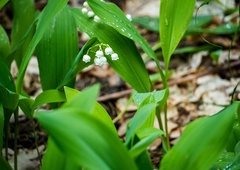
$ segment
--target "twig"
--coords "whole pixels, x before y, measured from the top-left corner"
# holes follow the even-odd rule
[[[101,102],[113,99],[115,99],[119,98],[123,96],[129,95],[133,90],[132,89],[129,89],[122,91],[110,94],[109,94],[102,96],[101,95],[98,99],[98,102]]]
[[[168,86],[172,86],[177,84],[181,84],[186,82],[191,81],[203,76],[207,75],[211,73],[217,73],[221,71],[223,71],[229,69],[229,67],[235,67],[240,65],[240,60],[238,60],[233,62],[228,66],[229,65],[225,65],[221,67],[217,67],[211,68],[207,70],[197,74],[191,75],[189,75],[185,77],[179,79],[175,79],[168,82]],[[126,90],[110,94],[104,95],[105,96],[100,96],[98,99],[99,102],[108,101],[106,100],[116,99],[130,94],[133,90],[132,89],[128,89]],[[154,87],[157,89],[161,89],[163,88],[163,84],[160,84]]]

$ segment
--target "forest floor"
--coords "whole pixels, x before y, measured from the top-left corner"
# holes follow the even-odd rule
[[[175,54],[173,55],[170,63],[171,75],[169,80],[170,92],[170,96],[168,102],[168,129],[172,146],[176,143],[185,127],[188,123],[200,117],[212,115],[220,111],[231,102],[231,98],[236,100],[240,100],[240,87],[237,87],[235,93],[233,93],[235,88],[240,80],[240,38],[238,34],[234,37],[234,29],[230,34],[227,28],[221,32],[194,34],[190,33],[185,36],[180,43]],[[98,100],[114,120],[118,114],[125,110],[125,114],[115,123],[119,136],[124,139],[127,124],[137,109],[136,105],[132,103],[126,108],[132,90],[130,86],[123,81],[108,64],[102,67],[93,66],[81,73],[77,76],[75,88],[81,90],[95,83],[101,83],[101,90]],[[20,110],[18,140],[18,149],[19,147],[18,162],[19,170],[32,169],[37,169],[40,163],[36,148],[36,144],[42,156],[46,147],[47,135],[40,127],[37,121],[31,122]],[[131,14],[136,27],[149,44],[156,47],[155,51],[159,56],[161,63],[163,63],[160,51],[156,46],[159,40],[159,33],[153,28],[146,28],[139,17],[157,17],[159,13],[159,0],[135,0],[117,1],[125,13]],[[231,22],[237,24],[239,21],[239,16],[234,13],[230,15],[224,16],[225,7],[215,3],[212,3],[199,9],[198,15],[206,15],[211,16],[210,20],[204,27],[204,29],[212,29],[224,25],[228,28],[227,23]],[[24,87],[27,93],[34,99],[42,91],[39,77],[38,64],[34,55],[29,64],[24,81]],[[157,167],[161,158],[161,140],[156,140],[149,148],[152,161],[155,167]],[[148,58],[142,52],[149,74],[153,75],[157,75],[157,69],[153,61]],[[13,134],[9,141],[9,155],[10,161],[13,165]],[[160,78],[156,78],[154,85],[155,89],[162,89],[163,87]],[[86,42],[88,38],[85,34],[80,34],[80,46]],[[37,0],[36,7],[40,9],[47,3],[43,0]],[[7,24],[5,25],[10,31],[11,27],[11,17],[4,16]],[[236,8],[235,2],[230,0],[223,3],[232,8]],[[13,75],[17,75],[17,68],[13,63],[11,71]],[[205,41],[205,39],[215,45],[221,46],[221,50],[213,50],[216,48]],[[71,0],[71,6],[81,6],[77,0]],[[146,21],[148,26],[155,25],[155,20]],[[11,119],[11,127],[13,133],[14,131],[14,119]],[[158,127],[157,120],[155,126]],[[191,47],[190,51],[187,47]]]

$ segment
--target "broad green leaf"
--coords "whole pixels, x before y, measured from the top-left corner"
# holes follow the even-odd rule
[[[14,92],[16,91],[15,88],[14,82],[11,74],[10,71],[4,61],[2,57],[0,55],[0,74],[1,72],[0,81],[0,85],[1,85],[9,90]]]
[[[10,0],[0,0],[0,9],[1,11],[2,7]]]
[[[200,33],[204,31],[203,28],[203,27],[212,22],[213,16],[209,15],[199,15],[192,17],[192,18],[190,22],[186,31],[186,35]],[[159,18],[157,17],[151,17],[147,16],[149,17],[141,17],[133,18],[133,22],[147,29],[155,32],[159,32]]]
[[[136,167],[127,150],[115,134],[104,124],[100,121],[93,117],[92,115],[81,112],[82,105],[79,105],[79,109],[75,108],[62,108],[54,111],[48,112],[41,112],[37,114],[37,118],[40,122],[43,127],[47,130],[51,138],[62,153],[63,153],[70,159],[79,166],[83,166],[87,169],[130,169],[134,170]],[[85,100],[87,102],[94,102],[88,100],[86,97]]]
[[[105,24],[99,23],[95,23],[92,18],[88,18],[87,16],[82,14],[81,9],[73,9],[72,12],[76,23],[80,30],[87,33],[91,37],[97,37],[101,43],[109,44],[113,51],[119,55],[119,59],[117,61],[113,61],[108,58],[108,62],[117,73],[127,82],[135,89],[139,92],[149,92],[151,84],[145,66],[141,57],[133,41],[120,34],[116,30],[109,26]]]
[[[167,169],[180,170],[205,169],[209,169],[214,163],[223,151],[227,146],[231,133],[235,119],[236,114],[240,115],[240,102],[235,102],[218,113],[212,116],[201,118],[188,125],[177,143],[165,156],[162,161],[160,167],[161,170],[169,170]]]
[[[234,152],[223,152],[216,163],[212,166],[210,170],[226,169],[235,170],[239,170],[240,164],[240,142],[238,142],[235,147]]]
[[[29,28],[32,24],[35,18],[35,11],[34,0],[11,0],[11,5],[12,3],[14,17],[13,18],[13,25],[11,33],[11,42],[12,48],[15,48],[16,46],[20,41],[28,30]],[[25,49],[21,49],[18,51],[18,55],[16,55],[16,57],[17,65],[20,66],[24,51],[21,51]]]
[[[192,17],[196,1],[197,0],[161,0],[160,9],[160,39],[165,65],[166,70],[168,70],[169,61],[171,56],[185,32],[187,28]]]
[[[238,25],[232,23],[229,23],[222,25],[218,27],[207,30],[204,32],[208,33],[220,35],[234,34],[237,30],[238,32]]]
[[[96,94],[99,89],[99,85],[95,85],[74,96],[65,104],[59,109],[53,111],[39,112],[36,116],[39,120],[41,124],[48,132],[55,145],[56,145],[60,152],[64,153],[65,156],[78,166],[82,166],[88,169],[137,169],[127,150],[122,143],[116,134],[111,130],[103,123],[97,119],[91,114],[91,110],[90,105],[85,106],[88,103],[92,104],[92,108],[94,107],[96,100]]]
[[[112,130],[116,135],[117,137],[118,135],[118,134],[115,126],[111,118],[106,110],[105,110],[97,101],[92,115],[97,118],[97,119],[101,121],[107,126],[108,126],[109,130]]]
[[[71,88],[70,88],[66,86],[64,86],[64,90],[66,98],[67,102],[68,101],[77,94],[80,93],[78,90]]]
[[[86,63],[82,61],[83,56],[85,55],[90,47],[95,45],[95,44],[100,42],[95,38],[91,38],[81,49],[77,56],[76,57],[69,70],[66,76],[63,81],[59,84],[58,88],[60,88],[65,85],[70,81],[83,69],[91,64],[93,64],[93,62]]]
[[[94,109],[92,113],[90,111],[89,113],[91,114],[99,120],[101,121],[107,126],[117,135],[117,132],[115,127],[113,123],[111,118],[105,109],[97,102],[94,103],[96,103]],[[79,94],[83,92],[79,92],[79,91],[65,86],[64,89],[67,101],[68,101],[72,98],[78,94],[80,95],[82,94]],[[97,92],[96,90],[95,93]]]
[[[110,26],[116,30],[123,35],[137,42],[148,55],[153,58],[156,59],[156,55],[155,54],[149,45],[146,41],[139,33],[133,25],[127,18],[120,8],[118,8],[115,4],[102,1],[98,0],[87,0],[88,3],[91,8],[96,15],[100,18],[101,18],[101,21]]]
[[[152,99],[153,97],[155,102],[153,103],[157,103],[163,100],[166,100],[169,94],[169,90],[167,89],[163,89],[165,90],[156,91],[145,93],[139,93],[135,92],[133,95],[133,98],[135,102],[138,107],[141,105],[142,105],[143,101],[147,99],[146,98],[150,96]]]
[[[74,21],[69,7],[67,5],[49,24],[45,31],[45,32],[41,40],[37,46],[36,51],[39,67],[41,83],[43,90],[53,89],[57,88],[60,83],[62,82],[70,68],[72,63],[78,52],[78,41],[77,28]],[[69,82],[68,86],[74,87],[75,83],[75,79],[73,79]]]
[[[79,108],[81,105],[81,110],[82,112],[91,113],[93,112],[97,98],[100,87],[100,85],[98,84],[96,84],[92,86],[87,88],[83,91],[79,93],[74,96],[63,105],[63,107],[68,108]],[[87,102],[87,100],[91,101],[93,102]]]
[[[28,97],[22,96],[20,94],[19,102],[18,104],[21,109],[25,115],[29,117],[30,118],[34,117],[33,116],[33,111],[34,111],[32,107],[32,106],[34,102],[34,100]]]
[[[36,19],[29,28],[23,36],[14,47],[11,52],[11,53],[6,59],[6,63],[9,68],[10,68],[11,64],[14,59],[17,59],[17,64],[20,64],[19,61],[20,63],[25,56],[25,51],[27,50],[35,32],[36,31],[37,19]],[[18,67],[19,69],[19,66]]]
[[[19,95],[14,92],[11,91],[4,87],[5,86],[0,85],[0,101],[3,105],[3,107],[8,109],[12,111],[14,111],[16,108],[18,104],[19,96]]]
[[[0,155],[0,161],[1,169],[4,170],[12,170],[12,168],[9,163],[5,160],[3,156]],[[1,1],[0,0],[0,2],[1,2]]]
[[[132,22],[137,24],[145,28],[146,28],[151,31],[158,32],[159,32],[159,18],[157,17],[153,17],[145,16],[143,17],[139,17],[133,18]]]
[[[132,144],[130,144],[130,143],[133,138],[135,133],[140,130],[146,128],[152,127],[153,126],[155,113],[156,104],[149,104],[142,107],[137,111],[135,115],[131,120],[128,125],[128,128],[126,134],[126,145],[129,145],[129,143],[131,148]]]
[[[55,144],[51,138],[49,138],[48,141],[46,152],[44,155],[41,170],[47,170],[51,169],[62,170],[79,170],[80,168],[80,166],[79,166],[75,163],[59,150],[59,149]]]
[[[234,158],[234,153],[232,152],[228,152],[224,153],[220,156],[218,161],[209,169],[212,170],[217,170],[222,169],[220,170],[224,169],[229,166],[229,165],[232,161]],[[233,170],[235,169],[230,169]]]
[[[3,105],[0,101],[0,149],[2,152],[3,146],[3,142],[4,128],[4,112]]]
[[[199,15],[195,16],[191,19],[191,20],[187,29],[186,32],[187,35],[192,34],[197,34],[205,32],[203,28],[207,25],[211,23],[213,19],[213,16],[209,15],[203,15],[197,16]]]
[[[68,1],[69,0],[50,0],[47,5],[41,13],[39,17],[39,21],[37,26],[36,31],[29,45],[24,54],[24,58],[23,59],[20,67],[19,70],[18,79],[17,77],[16,86],[17,92],[19,92],[20,93],[22,89],[23,80],[26,69],[29,61],[35,49],[35,48],[41,39],[45,31],[54,17],[65,7]]]
[[[18,101],[18,94],[15,93],[15,87],[13,79],[11,74],[2,57],[0,57],[0,74],[1,72],[0,81],[0,101],[3,105],[3,107],[8,109],[12,111],[17,107]]]
[[[2,57],[5,61],[6,57],[10,54],[11,49],[10,44],[7,33],[6,33],[4,29],[0,24],[0,38],[1,36],[0,41],[0,45],[1,43],[0,48],[0,57]]]
[[[57,90],[47,90],[43,92],[37,96],[32,106],[33,111],[34,110],[38,108],[40,106],[44,104],[52,103],[65,102],[66,100],[66,98],[64,92]]]
[[[158,129],[152,128],[145,128],[147,129],[143,129],[137,132],[137,134],[140,139],[140,141],[135,144],[130,150],[131,157],[135,159],[138,156],[146,150],[148,146],[156,140],[159,136],[164,134],[164,132]]]

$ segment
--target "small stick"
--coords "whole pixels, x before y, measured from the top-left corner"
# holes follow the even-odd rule
[[[212,68],[194,75],[189,75],[185,77],[179,79],[175,79],[168,82],[168,86],[172,86],[176,84],[179,84],[187,82],[209,74],[212,73],[216,73],[222,71],[227,70],[229,67],[228,65],[223,65],[225,66]],[[134,89],[129,89],[125,90],[118,92],[101,96],[98,98],[98,102],[101,102],[113,99],[116,99],[130,94],[133,90]],[[235,67],[240,65],[240,60],[237,60],[237,61],[230,63],[230,68],[231,67]],[[163,88],[163,84],[160,84],[154,87],[157,89],[161,89]]]

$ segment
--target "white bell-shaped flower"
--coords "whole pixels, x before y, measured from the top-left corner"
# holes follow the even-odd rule
[[[84,14],[88,13],[88,9],[86,8],[82,8],[82,13]]]
[[[108,55],[112,54],[113,52],[112,48],[111,47],[107,47],[106,49],[105,47],[105,54]]]
[[[113,53],[111,56],[112,60],[118,60],[119,58],[117,53]]]
[[[86,63],[90,62],[91,58],[89,55],[84,55],[83,57],[83,61]]]
[[[95,14],[94,19],[94,21],[98,23],[99,22],[102,20],[97,16]]]
[[[103,55],[103,51],[99,50],[98,50],[95,55],[99,58],[102,57],[103,57],[104,53]]]
[[[95,15],[93,11],[88,11],[87,15],[88,15],[89,18],[93,17]]]
[[[88,2],[85,1],[83,4],[84,7],[89,7]]]
[[[102,65],[107,63],[107,61],[106,57],[101,57],[99,58]]]
[[[99,66],[101,66],[101,62],[99,57],[98,59],[97,56],[94,60],[94,63]]]

